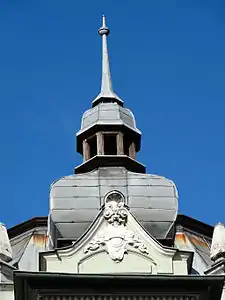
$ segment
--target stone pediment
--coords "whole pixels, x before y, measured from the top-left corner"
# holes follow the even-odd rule
[[[41,254],[41,269],[49,272],[78,273],[137,273],[160,274],[173,274],[186,275],[192,259],[192,252],[179,251],[176,249],[163,246],[147,233],[131,214],[125,205],[123,195],[116,191],[107,194],[104,206],[95,220],[84,235],[72,245],[68,247],[44,253]]]

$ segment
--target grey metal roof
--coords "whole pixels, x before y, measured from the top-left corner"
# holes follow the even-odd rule
[[[122,167],[102,167],[91,172],[83,174],[78,174],[64,177],[52,184],[50,194],[50,236],[53,241],[57,238],[71,238],[76,239],[80,237],[98,214],[100,208],[104,203],[104,198],[107,193],[113,190],[117,190],[124,195],[131,212],[144,227],[149,232],[156,238],[165,238],[177,216],[178,204],[178,197],[176,188],[173,182],[163,177],[150,174],[141,174],[128,171]]]
[[[93,126],[98,125],[123,125],[140,135],[141,135],[141,132],[137,129],[136,124],[135,118],[132,112],[127,108],[125,108],[119,105],[115,102],[116,103],[101,103],[98,105],[84,112],[82,119],[80,131],[77,134],[77,136],[81,134],[85,131],[86,131]]]
[[[210,258],[210,254],[211,238],[204,235],[198,232],[192,231],[189,230],[181,226],[178,226],[181,228],[177,228],[177,230],[175,238],[175,245],[178,249],[183,250],[194,251],[193,268],[199,274],[204,275],[204,272],[211,266],[213,262]]]
[[[10,260],[10,265],[16,265],[21,270],[38,270],[38,253],[41,251],[46,250],[46,240],[47,226],[40,227],[34,228],[33,229],[20,233],[12,238],[11,237],[10,243],[12,248],[13,258],[11,262]]]
[[[19,262],[21,258],[24,253],[27,246],[29,242],[32,237],[32,232],[27,233],[29,234],[25,234],[21,236],[17,237],[9,242],[11,242],[11,243],[13,255],[13,259],[10,263],[13,265]]]

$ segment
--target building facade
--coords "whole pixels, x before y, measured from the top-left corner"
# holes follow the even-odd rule
[[[146,173],[145,166],[136,160],[136,154],[141,148],[141,132],[137,127],[133,113],[124,106],[124,102],[113,90],[111,77],[107,44],[107,37],[110,32],[103,17],[103,23],[98,32],[102,39],[102,74],[101,91],[92,103],[92,107],[83,114],[81,127],[76,136],[77,151],[83,156],[83,163],[76,167],[73,174],[53,182],[50,189],[49,217],[34,218],[7,230],[3,224],[0,225],[0,300],[28,300],[32,299],[53,300],[98,300],[170,300],[225,299],[223,290],[225,274],[225,230],[223,224],[216,225],[215,229],[208,225],[178,213],[178,196],[175,184],[170,180],[162,176]]]

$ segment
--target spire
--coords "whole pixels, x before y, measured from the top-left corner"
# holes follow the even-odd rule
[[[121,105],[123,106],[123,102],[113,91],[110,70],[109,58],[107,44],[107,36],[109,35],[110,31],[108,27],[106,25],[106,19],[104,15],[103,14],[102,21],[102,25],[98,31],[99,34],[102,38],[102,73],[101,90],[99,94],[94,100],[92,103],[93,107],[94,106],[101,102],[116,102]]]

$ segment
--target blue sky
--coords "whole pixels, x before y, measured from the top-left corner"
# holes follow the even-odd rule
[[[82,113],[90,107],[92,101],[99,92],[101,71],[101,40],[97,33],[103,12],[107,17],[107,23],[111,30],[109,38],[109,50],[114,89],[136,116],[137,125],[143,134],[141,151],[137,159],[146,165],[148,172],[165,176],[176,183],[179,194],[179,212],[212,224],[224,220],[225,200],[225,114],[225,2],[217,0],[181,0],[97,1],[21,0],[7,1],[1,0],[0,5],[0,90],[1,106],[0,115],[1,207],[0,220],[9,227],[35,216],[48,215],[49,187],[52,181],[66,175],[72,174],[74,167],[81,162],[81,156],[75,152],[75,133],[79,130]]]

